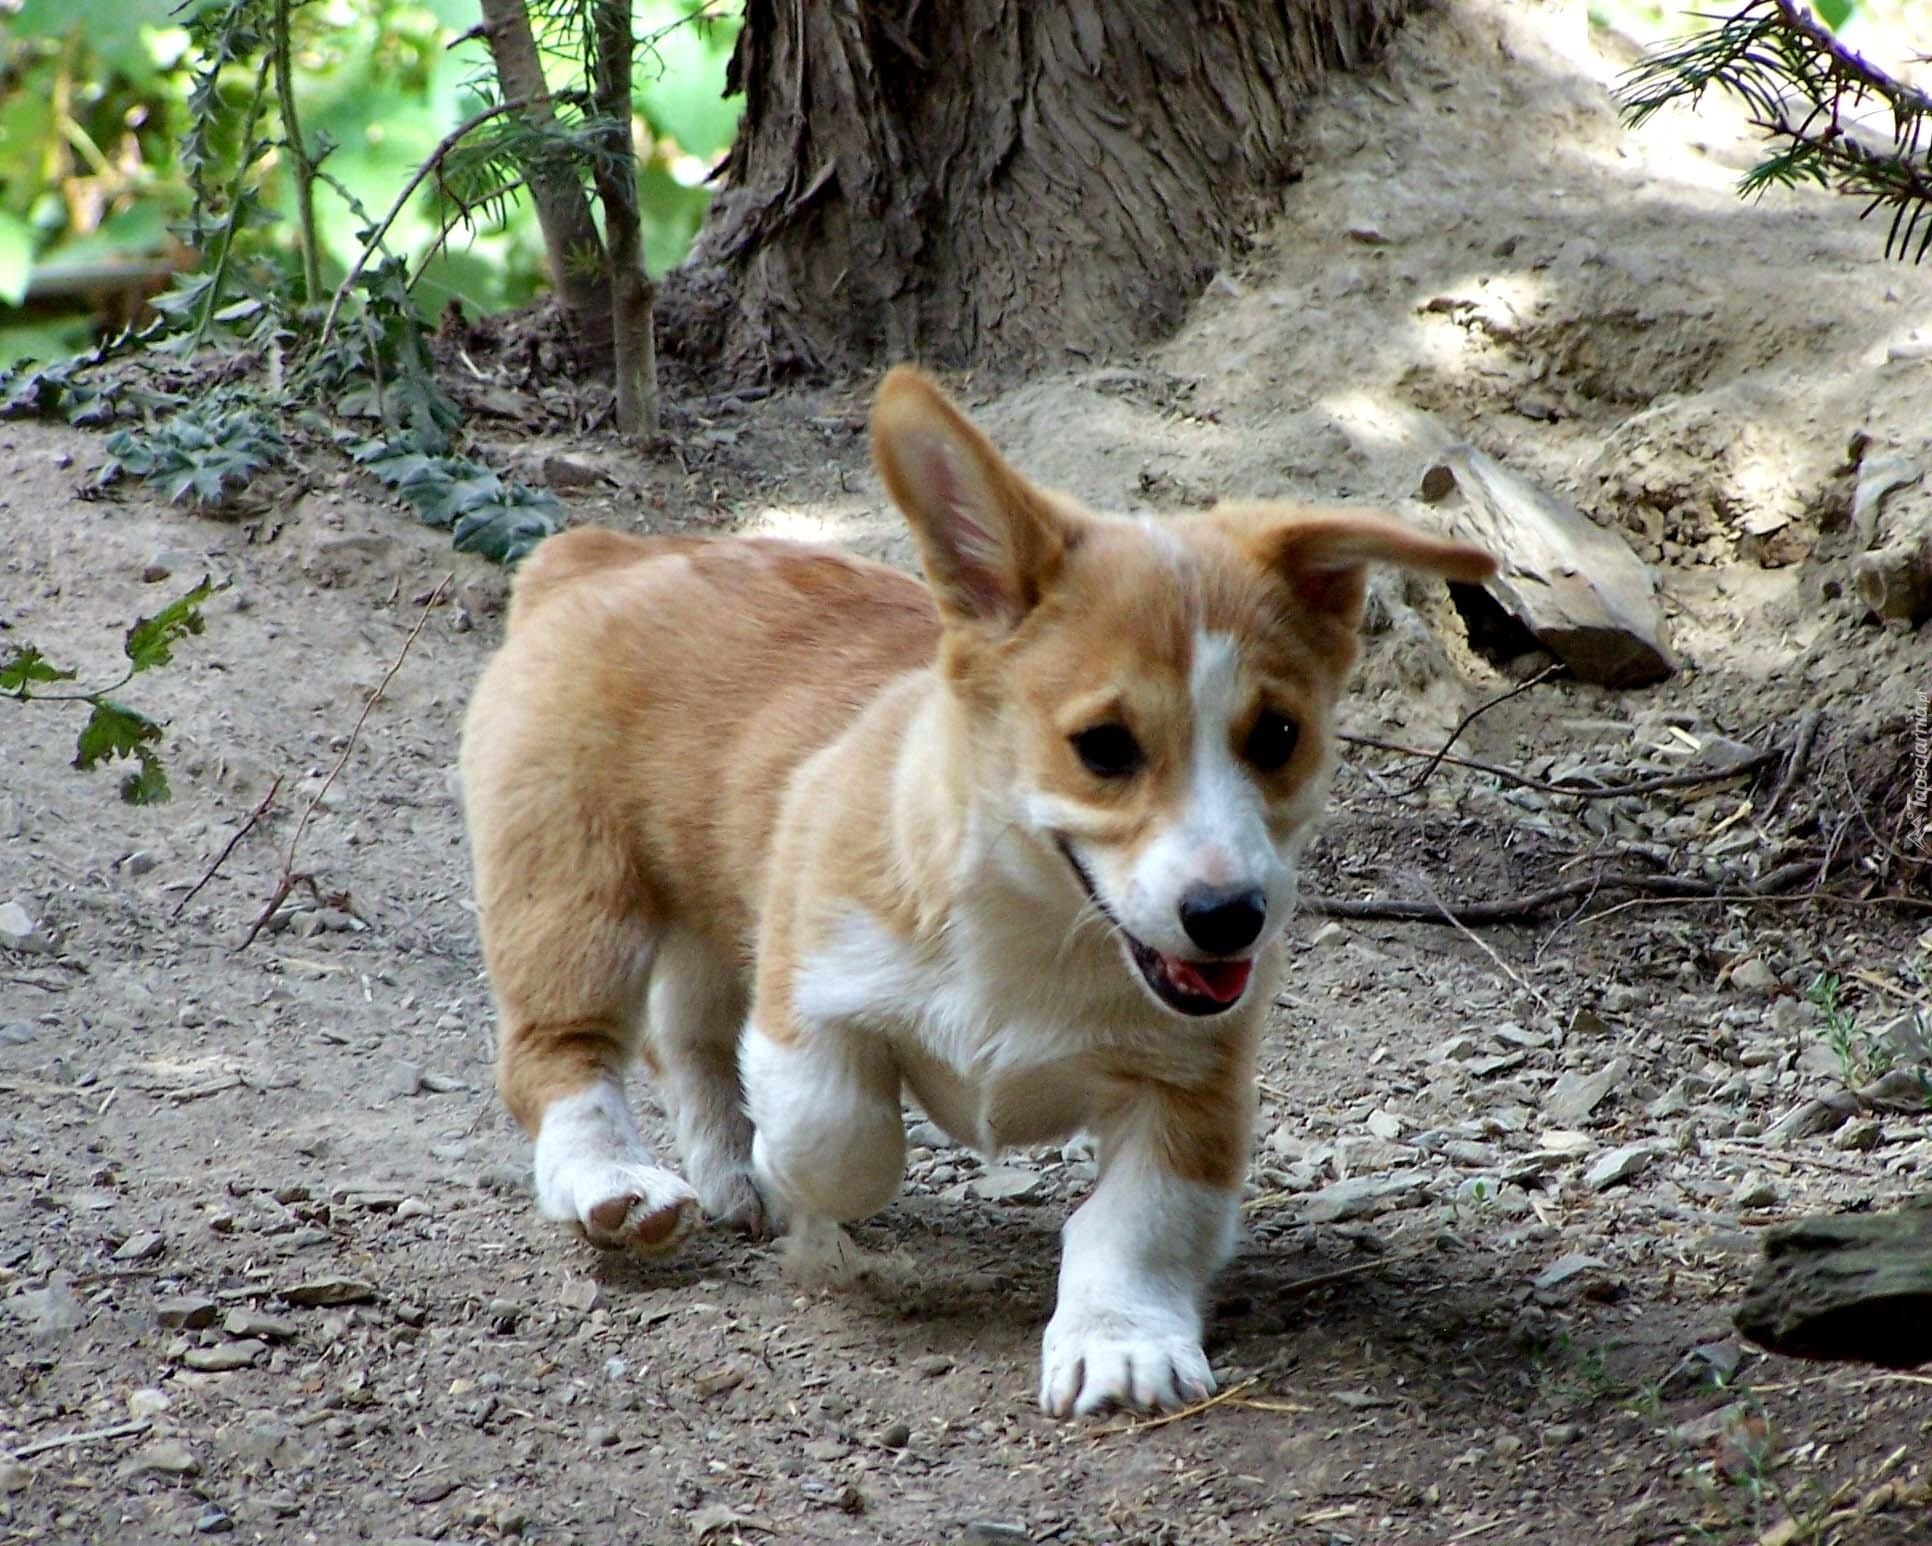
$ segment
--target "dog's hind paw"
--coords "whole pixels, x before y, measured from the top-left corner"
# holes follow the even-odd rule
[[[735,1233],[756,1240],[768,1239],[773,1232],[770,1214],[747,1166],[710,1176],[694,1172],[693,1178],[707,1224],[714,1229]]]
[[[575,1178],[571,1213],[564,1218],[593,1246],[643,1255],[659,1255],[674,1249],[698,1222],[699,1198],[677,1175],[653,1166],[608,1164],[597,1167],[598,1174]]]

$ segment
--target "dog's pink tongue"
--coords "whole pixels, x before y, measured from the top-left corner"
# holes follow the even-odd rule
[[[1213,962],[1188,962],[1175,957],[1164,957],[1163,964],[1170,978],[1181,991],[1223,1004],[1231,1003],[1240,996],[1248,984],[1252,971],[1252,960]]]

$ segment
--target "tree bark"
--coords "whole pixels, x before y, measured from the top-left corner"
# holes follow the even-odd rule
[[[569,315],[575,339],[594,357],[608,356],[612,345],[612,307],[603,244],[576,166],[568,156],[530,158],[518,167],[529,190],[543,237],[554,290]],[[555,116],[524,0],[481,0],[485,40],[492,54],[499,85],[506,101],[523,101],[522,116],[539,131],[554,128]]]
[[[771,373],[848,370],[899,357],[999,368],[1119,353],[1169,331],[1237,241],[1256,201],[1292,178],[1298,105],[1329,68],[1358,65],[1381,48],[1413,0],[749,0],[728,83],[746,94],[746,115],[724,171],[725,186],[687,268],[724,270],[738,304],[723,326],[726,362]]]
[[[1766,1231],[1762,1259],[1735,1319],[1745,1337],[1773,1351],[1806,1358],[1857,1361],[1904,1369],[1932,1361],[1932,1197],[1929,1193],[1885,1214],[1815,1216]]]
[[[622,434],[649,442],[658,436],[659,421],[654,329],[655,288],[647,276],[641,231],[632,123],[632,64],[635,44],[630,0],[593,0],[593,99],[606,134],[603,150],[593,161],[593,178],[604,215],[612,322],[617,426]]]

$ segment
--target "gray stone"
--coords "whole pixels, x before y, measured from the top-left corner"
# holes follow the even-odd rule
[[[990,1521],[969,1521],[962,1525],[953,1539],[953,1546],[1028,1546],[1032,1538],[1028,1530],[1019,1525]]]
[[[1543,1114],[1557,1124],[1567,1126],[1585,1121],[1604,1100],[1628,1078],[1630,1065],[1627,1058],[1617,1057],[1592,1074],[1565,1073],[1559,1077],[1543,1101]]]
[[[1001,1166],[990,1169],[966,1184],[970,1194],[979,1200],[993,1202],[1030,1203],[1041,1200],[1043,1193],[1043,1177],[1037,1172],[1010,1166]]]
[[[1335,1223],[1375,1213],[1385,1207],[1412,1200],[1423,1193],[1428,1180],[1427,1172],[1411,1170],[1390,1175],[1354,1177],[1331,1184],[1309,1198],[1304,1215],[1309,1223]]]
[[[22,904],[15,899],[0,905],[0,946],[31,953],[51,953],[54,948],[52,940]]]
[[[67,1283],[57,1279],[44,1288],[19,1294],[6,1302],[9,1310],[20,1323],[31,1341],[44,1343],[61,1340],[82,1328],[88,1320],[87,1309]]]
[[[230,1337],[263,1339],[269,1341],[282,1341],[294,1338],[299,1330],[294,1323],[282,1317],[251,1309],[237,1308],[229,1311],[223,1321],[223,1329]]]
[[[254,1338],[221,1343],[208,1347],[190,1347],[183,1355],[181,1361],[186,1368],[200,1372],[229,1372],[253,1366],[265,1356],[268,1350],[266,1343]]]
[[[124,1469],[130,1473],[151,1472],[174,1476],[194,1476],[202,1470],[201,1464],[185,1444],[175,1440],[160,1440],[143,1447],[128,1458]]]
[[[116,1262],[135,1263],[146,1261],[161,1255],[165,1248],[165,1236],[155,1232],[139,1232],[129,1237],[115,1252],[113,1258]]]
[[[1731,986],[1741,991],[1756,993],[1768,993],[1776,991],[1779,986],[1779,979],[1767,964],[1759,958],[1750,956],[1732,969],[1729,979]]]
[[[1648,1143],[1633,1143],[1604,1152],[1590,1165],[1584,1176],[1584,1183],[1592,1191],[1603,1191],[1630,1180],[1645,1169],[1655,1157],[1655,1148]]]
[[[198,1330],[215,1325],[220,1309],[213,1299],[200,1296],[171,1296],[160,1300],[155,1305],[156,1322],[164,1328]]]

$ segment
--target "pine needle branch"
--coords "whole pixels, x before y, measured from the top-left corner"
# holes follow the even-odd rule
[[[1740,194],[1756,197],[1770,187],[1812,183],[1866,200],[1861,218],[1883,209],[1891,212],[1885,255],[1920,262],[1932,247],[1932,97],[1895,79],[1846,46],[1805,7],[1792,0],[1750,0],[1729,17],[1712,17],[1710,27],[1660,48],[1627,72],[1618,92],[1623,119],[1633,128],[1674,102],[1697,106],[1710,88],[1726,92],[1741,100],[1754,126],[1772,141],[1772,150],[1740,180]],[[1873,123],[1889,118],[1889,131],[1874,132]]]

